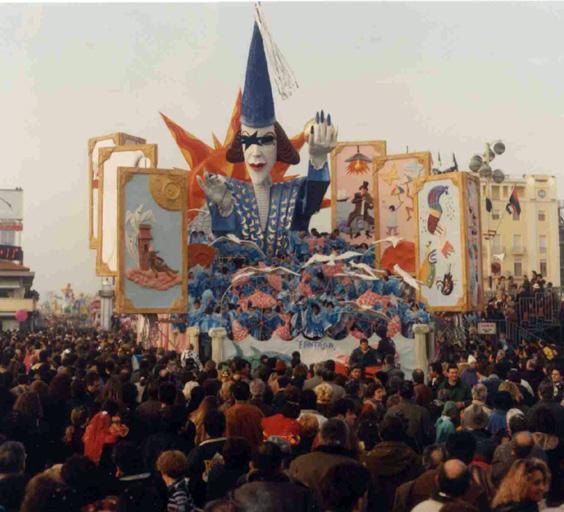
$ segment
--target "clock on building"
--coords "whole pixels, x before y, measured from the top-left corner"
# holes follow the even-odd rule
[[[543,189],[539,189],[541,190],[538,190],[537,194],[540,199],[544,199],[546,196],[546,191]]]

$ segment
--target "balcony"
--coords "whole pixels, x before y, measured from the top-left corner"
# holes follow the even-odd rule
[[[525,252],[525,247],[521,245],[515,245],[511,247],[511,254],[514,255],[523,255]]]
[[[24,310],[30,312],[35,310],[35,301],[32,299],[3,298],[0,298],[0,313],[14,313],[19,310]]]

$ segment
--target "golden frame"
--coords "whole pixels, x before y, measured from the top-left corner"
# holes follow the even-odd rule
[[[188,305],[188,241],[187,236],[188,222],[185,213],[187,209],[187,190],[185,186],[180,186],[179,206],[173,210],[180,212],[181,224],[182,270],[181,296],[177,299],[167,308],[137,308],[125,295],[124,279],[125,273],[125,265],[124,248],[125,234],[124,230],[125,222],[125,187],[128,181],[135,175],[144,175],[166,178],[175,177],[182,181],[182,185],[186,184],[187,171],[153,168],[118,167],[118,192],[117,196],[118,224],[118,244],[117,248],[118,274],[116,282],[116,310],[121,314],[131,314],[135,313],[142,314],[159,314],[186,313]],[[149,187],[148,192],[152,194],[157,204],[159,202]],[[171,210],[170,206],[162,208]]]
[[[156,144],[141,144],[137,145],[125,145],[109,147],[104,147],[99,149],[99,164],[98,174],[99,178],[98,191],[98,232],[96,252],[96,275],[102,277],[117,277],[118,271],[112,271],[102,257],[103,241],[103,203],[104,181],[104,164],[109,157],[115,152],[141,151],[145,158],[149,159],[152,169],[158,165],[158,148]],[[116,186],[118,176],[116,172]]]
[[[467,258],[467,252],[468,242],[466,238],[466,211],[464,209],[459,219],[461,241],[462,263],[462,274],[465,280],[462,286],[462,293],[461,297],[455,305],[442,307],[430,306],[427,301],[422,295],[420,288],[417,292],[417,300],[425,305],[428,312],[467,312],[483,308],[483,289],[480,299],[480,303],[474,308],[470,300],[470,295],[468,287],[469,272]],[[480,181],[478,178],[466,172],[453,172],[451,173],[430,176],[420,182],[416,190],[415,205],[417,233],[416,242],[416,276],[419,275],[420,265],[419,248],[420,250],[419,233],[419,193],[424,185],[428,182],[445,180],[449,180],[458,187],[459,201],[462,210],[466,204],[465,200],[467,188],[467,183],[469,179]],[[479,236],[479,257],[482,258],[481,236]],[[478,228],[481,229],[481,215],[478,211]],[[480,191],[478,186],[478,206],[480,203]],[[479,284],[483,287],[483,282]],[[482,265],[481,260],[478,264]]]
[[[94,213],[98,211],[98,205],[94,203],[94,188],[93,186],[94,172],[92,157],[95,146],[100,142],[110,140],[117,146],[127,144],[145,144],[146,140],[142,138],[134,136],[121,132],[116,132],[109,134],[95,137],[88,139],[88,171],[89,205],[89,232],[88,236],[89,244],[89,248],[94,250],[97,249],[98,241],[97,237],[98,233],[94,233]]]
[[[416,159],[418,163],[424,167],[423,173],[419,177],[414,180],[415,188],[414,186],[416,196],[420,186],[429,177],[431,170],[432,157],[430,152],[414,152],[412,153],[406,153],[390,155],[375,159],[372,163],[372,168],[373,176],[372,183],[373,189],[372,189],[375,206],[374,225],[374,241],[380,240],[383,235],[380,232],[380,205],[379,182],[379,173],[386,163],[390,161],[396,161],[412,159]],[[381,258],[384,248],[380,244],[375,246],[375,261],[377,266]],[[414,200],[414,216],[417,211],[416,203]]]
[[[385,140],[370,140],[366,141],[344,141],[338,142],[335,148],[331,153],[330,162],[331,190],[331,220],[332,230],[337,229],[337,156],[346,148],[352,146],[368,146],[373,147],[376,152],[386,155],[387,148],[387,144]],[[374,157],[378,159],[382,157]]]

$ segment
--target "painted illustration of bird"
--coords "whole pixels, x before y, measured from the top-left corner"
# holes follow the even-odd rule
[[[305,267],[315,264],[320,263],[326,264],[330,266],[335,266],[337,261],[345,261],[352,258],[357,257],[363,256],[363,253],[352,251],[347,251],[342,254],[338,254],[335,252],[333,252],[329,255],[315,254],[302,266]]]
[[[400,276],[406,284],[417,290],[419,289],[419,285],[420,283],[407,272],[400,267],[399,265],[395,264],[393,268],[394,273]]]
[[[152,210],[144,210],[144,205],[140,204],[134,211],[127,211],[125,218],[126,226],[128,225],[132,228],[126,231],[126,246],[130,256],[135,257],[137,252],[137,237],[139,233],[139,229],[140,225],[153,223],[156,221]]]
[[[389,236],[389,237],[375,241],[370,245],[372,246],[383,243],[388,243],[392,244],[392,245],[395,249],[399,243],[403,240],[403,238],[399,236]]]
[[[241,269],[236,275],[233,280],[239,280],[251,277],[260,274],[271,274],[279,272],[295,276],[300,276],[300,274],[281,266],[271,267],[266,266],[264,267],[259,267],[249,266]]]
[[[448,186],[439,185],[432,188],[429,193],[427,198],[429,209],[429,213],[427,221],[427,228],[430,234],[441,233],[443,232],[442,228],[438,225],[443,212],[442,207],[440,203],[440,199],[443,194],[448,194]]]
[[[424,260],[419,271],[418,279],[426,286],[430,288],[432,287],[435,281],[436,275],[436,268],[437,258],[436,249],[431,249],[432,245],[432,241],[428,241],[426,245],[425,250]]]

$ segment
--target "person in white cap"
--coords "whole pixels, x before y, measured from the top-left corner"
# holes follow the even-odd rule
[[[469,355],[467,361],[469,366],[462,372],[461,377],[461,381],[467,386],[471,389],[475,385],[479,382],[479,378],[477,368],[477,359],[473,355]]]

